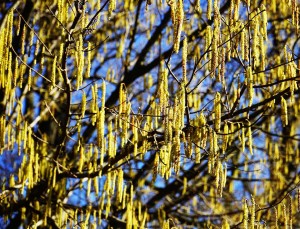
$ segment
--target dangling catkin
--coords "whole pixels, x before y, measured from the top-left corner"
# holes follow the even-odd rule
[[[81,107],[81,116],[79,117],[83,118],[85,116],[86,104],[87,100],[86,102],[86,94],[83,90],[82,98]]]
[[[250,154],[253,155],[253,146],[252,133],[251,124],[249,120],[248,123],[248,133],[247,131],[248,137],[248,145]]]
[[[187,38],[185,37],[183,41],[182,57],[182,66],[183,78],[185,82],[186,80],[186,75],[187,71],[186,73],[187,61]]]
[[[210,20],[211,20],[212,8],[212,0],[208,0],[207,3],[207,19]]]
[[[247,201],[248,200],[244,199],[243,208],[243,229],[248,229],[248,216],[249,212],[248,210]]]
[[[288,116],[287,107],[287,103],[285,99],[283,99],[285,98],[281,96],[281,119],[284,126],[287,126],[288,124]]]
[[[246,77],[245,84],[247,85],[248,93],[248,98],[249,100],[248,105],[250,106],[252,105],[254,92],[253,85],[253,80],[252,67],[250,66],[248,66],[246,70]]]
[[[219,92],[217,92],[215,96],[214,103],[215,120],[215,130],[218,131],[220,130],[221,124],[221,96]]]
[[[183,4],[183,0],[178,0],[176,10],[176,14],[175,23],[176,21],[174,28],[174,52],[177,53],[178,53],[180,46],[180,39],[183,25],[184,13]]]

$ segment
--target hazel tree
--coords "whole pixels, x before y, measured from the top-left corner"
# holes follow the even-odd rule
[[[0,3],[0,197],[0,224],[7,228],[242,228],[295,228],[300,223],[299,154],[300,129],[299,120],[299,67],[299,0],[206,0],[149,0],[145,1],[131,0],[120,1],[114,0],[47,0],[43,1],[23,0],[10,1],[5,0]]]

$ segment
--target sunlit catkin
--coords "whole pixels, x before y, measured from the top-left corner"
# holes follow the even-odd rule
[[[212,0],[208,0],[207,3],[207,19],[210,20],[211,20],[212,12]]]
[[[183,184],[182,195],[184,195],[186,193],[187,189],[187,179],[185,176],[183,179]]]
[[[91,47],[90,42],[88,42],[87,49],[86,64],[86,68],[85,77],[88,78],[90,77],[91,63]]]
[[[119,170],[118,171],[118,177],[117,192],[117,201],[118,203],[122,203],[123,191],[123,170],[121,169]]]
[[[83,146],[79,146],[78,148],[79,152],[79,158],[78,171],[81,172],[82,172],[83,166],[85,161],[84,150]]]
[[[114,11],[116,7],[116,0],[109,0],[108,11],[108,17],[110,18],[112,14],[113,10]]]
[[[4,116],[1,116],[0,119],[0,149],[4,146],[5,142],[5,136],[6,130],[5,132],[6,124],[6,120]]]
[[[245,129],[242,125],[241,130],[241,151],[244,152],[245,150]]]
[[[133,154],[135,156],[137,155],[138,151],[138,129],[137,125],[138,123],[133,120],[132,123],[133,140],[134,147]]]
[[[27,27],[25,26],[24,25],[22,34],[21,39],[21,54],[24,55],[25,51],[25,43],[26,35]]]
[[[253,30],[252,41],[252,48],[251,52],[253,60],[253,66],[256,66],[258,64],[260,51],[258,48],[259,42],[258,44],[259,38],[259,22],[257,18],[255,17],[252,22],[251,25]]]
[[[175,1],[171,0],[167,0],[167,4],[170,6],[171,10],[171,16],[172,22],[174,29],[174,33],[175,35],[175,31],[176,17],[176,5],[177,5]]]
[[[254,92],[253,85],[253,80],[252,67],[250,66],[248,66],[246,70],[246,77],[245,84],[247,85],[248,93],[248,100],[249,98],[248,105],[250,106],[252,105]]]
[[[183,4],[183,0],[178,0],[176,10],[176,14],[175,23],[176,21],[174,28],[174,52],[177,53],[178,53],[180,46],[180,39],[183,25],[184,13]]]
[[[266,8],[264,4],[262,4],[261,9],[262,13],[261,17],[262,19],[261,21],[262,25],[262,29],[261,33],[264,39],[267,40],[267,23],[268,25],[267,16],[267,12]]]
[[[221,124],[221,96],[219,92],[217,92],[215,96],[214,102],[214,106],[215,120],[215,130],[218,131],[220,130]]]
[[[245,58],[245,43],[248,42],[244,39],[246,39],[245,29],[242,29],[240,36],[240,47],[241,53],[240,51],[241,59],[244,60]]]
[[[281,120],[284,126],[288,125],[288,117],[287,104],[286,99],[285,101],[284,97],[281,96]]]
[[[125,84],[122,83],[120,86],[119,95],[119,115],[121,115],[125,113],[126,111],[126,93]]]
[[[102,89],[102,93],[101,104],[101,109],[105,110],[105,106],[106,94],[106,83],[107,82],[103,81],[101,89]]]
[[[251,203],[252,201],[251,210],[251,214],[250,225],[250,229],[254,229],[255,227],[255,213],[256,215],[255,209],[256,211],[255,204],[256,206],[255,200],[253,196],[251,196]]]
[[[211,71],[211,77],[214,78],[216,73],[216,69],[218,64],[218,35],[216,31],[214,29],[214,35],[213,37],[211,47],[212,45],[211,52],[211,63],[210,61],[211,66],[209,70]]]
[[[253,146],[252,133],[251,124],[249,120],[248,125],[248,129],[247,133],[248,141],[248,145],[250,154],[253,155]]]
[[[18,58],[16,58],[15,61],[14,70],[13,77],[14,81],[13,79],[14,84],[14,88],[17,84],[17,81],[19,77],[19,69]]]
[[[77,91],[82,84],[83,80],[83,76],[84,60],[84,53],[82,49],[83,49],[83,38],[81,33],[79,36],[78,42],[77,40],[76,46],[77,52],[76,51],[77,67],[77,73],[76,86]]]
[[[260,64],[261,70],[265,70],[265,57],[266,59],[265,52],[265,46],[263,37],[260,37],[260,51],[261,57]]]
[[[222,150],[224,154],[227,148],[229,137],[228,138],[229,132],[229,130],[227,122],[225,122],[224,125],[223,139]]]
[[[205,34],[205,52],[209,50],[212,40],[212,28],[211,26],[207,26]],[[204,58],[208,57],[209,59],[211,55],[211,52],[207,53],[209,54],[205,54]]]
[[[57,57],[55,56],[52,64],[52,68],[51,79],[51,89],[55,86],[56,80],[56,69]]]
[[[86,106],[87,101],[86,100],[86,94],[83,90],[82,98],[81,107],[81,116],[79,117],[83,118],[85,116]]]
[[[243,209],[243,229],[248,229],[248,217],[249,213],[247,204],[247,200],[245,199],[244,198]]]
[[[186,70],[187,64],[187,38],[185,37],[183,41],[182,57],[182,69],[183,79],[186,79],[186,74],[187,72],[186,73],[187,68]]]

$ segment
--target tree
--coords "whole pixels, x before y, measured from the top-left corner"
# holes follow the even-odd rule
[[[215,1],[159,0],[94,1],[74,0],[43,1],[21,0],[12,2],[5,0],[0,4],[0,136],[0,170],[1,178],[0,201],[0,223],[7,228],[74,228],[258,228],[262,227],[283,228],[298,228],[300,221],[298,210],[300,197],[299,182],[299,46],[299,3],[295,0],[250,1],[230,0]]]

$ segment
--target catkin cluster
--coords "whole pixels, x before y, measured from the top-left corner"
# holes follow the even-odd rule
[[[168,3],[171,9],[171,15],[173,26],[173,40],[174,48],[173,48],[175,53],[178,53],[180,46],[180,39],[183,26],[184,14],[184,8],[183,0],[174,0],[176,1],[169,0]]]

